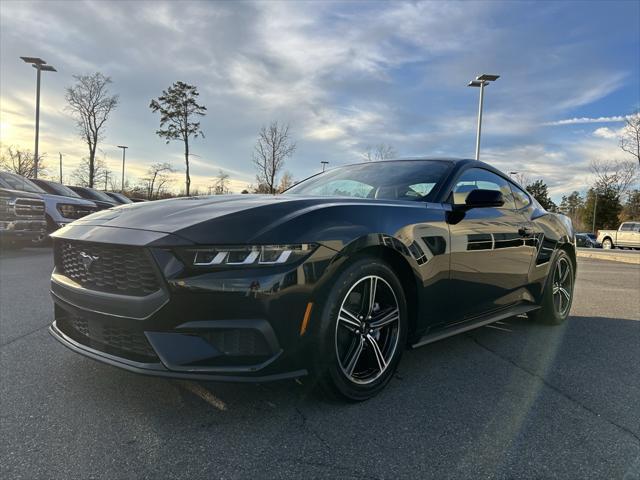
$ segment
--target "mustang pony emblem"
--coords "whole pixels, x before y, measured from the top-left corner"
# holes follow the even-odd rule
[[[84,252],[80,252],[80,258],[83,266],[86,272],[89,273],[92,266],[95,261],[99,260],[99,257],[90,255]]]

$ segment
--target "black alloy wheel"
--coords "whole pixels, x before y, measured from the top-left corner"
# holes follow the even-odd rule
[[[540,309],[529,313],[529,317],[537,321],[544,323],[556,325],[563,323],[569,315],[573,300],[575,279],[575,272],[573,263],[565,251],[560,250],[556,256],[547,278],[547,282],[540,305]]]
[[[319,372],[321,385],[333,393],[354,401],[365,400],[380,392],[391,379],[406,345],[407,329],[407,313],[405,296],[400,282],[393,270],[386,264],[375,258],[364,258],[353,263],[340,273],[329,295],[323,313],[321,334],[322,343]]]

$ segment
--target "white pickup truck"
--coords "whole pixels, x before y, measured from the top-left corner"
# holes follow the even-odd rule
[[[624,248],[635,248],[640,249],[640,222],[623,222],[617,231],[613,230],[598,230],[597,243],[601,244],[603,249]]]

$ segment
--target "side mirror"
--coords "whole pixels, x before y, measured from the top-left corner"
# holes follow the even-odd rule
[[[468,194],[465,201],[465,206],[467,209],[476,208],[481,208],[500,207],[504,205],[504,198],[502,192],[494,190],[480,189],[475,189]]]

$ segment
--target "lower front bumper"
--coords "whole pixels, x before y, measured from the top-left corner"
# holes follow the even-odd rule
[[[25,243],[29,243],[43,237],[45,234],[44,220],[43,222],[37,222],[35,226],[29,226],[29,228],[14,228],[14,225],[10,228],[5,228],[4,224],[0,230],[0,242],[5,243],[20,242]],[[9,223],[8,221],[3,223]]]
[[[48,330],[53,337],[65,346],[75,352],[103,363],[136,373],[155,376],[190,380],[255,383],[297,378],[309,374],[305,369],[273,374],[245,376],[212,374],[202,370],[194,371],[174,371],[167,368],[161,363],[145,363],[133,361],[109,354],[86,346],[78,342],[66,335],[59,329],[54,321]]]

